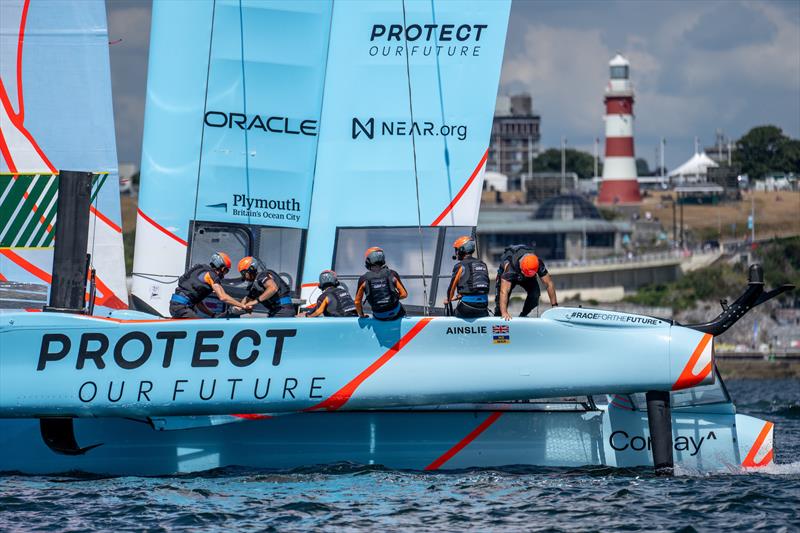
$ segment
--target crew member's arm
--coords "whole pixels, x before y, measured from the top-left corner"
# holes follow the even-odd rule
[[[362,281],[359,285],[356,294],[354,301],[356,307],[357,313],[359,317],[366,318],[367,316],[363,311],[363,301],[365,293],[365,282]]]
[[[213,283],[212,288],[215,294],[220,301],[227,304],[241,309],[248,310],[252,310],[252,305],[244,304],[233,298],[228,295],[227,294],[219,283]]]
[[[328,298],[327,296],[320,302],[318,302],[315,309],[311,314],[307,314],[306,317],[315,317],[319,316],[323,314],[328,304]]]
[[[398,292],[398,298],[401,300],[407,298],[408,294],[408,293],[402,282],[398,276],[395,276],[395,286]]]
[[[399,274],[395,271],[391,269],[391,274],[393,275],[395,287],[398,293],[398,297],[400,300],[405,299],[408,295],[408,293],[400,278]]]
[[[278,287],[276,283],[269,277],[264,285],[265,289],[256,299],[252,304],[253,306],[257,303],[262,303],[268,300],[278,292]]]
[[[509,263],[506,263],[504,267],[503,272],[501,275],[500,287],[499,308],[501,316],[505,320],[511,320],[511,316],[508,311],[508,305],[510,297],[511,287],[511,282],[501,277],[506,274],[509,267]]]
[[[444,303],[446,305],[455,299],[456,295],[456,291],[458,283],[463,272],[463,266],[459,266],[455,274],[452,276],[447,295],[447,297]]]
[[[555,285],[550,274],[549,273],[542,276],[541,277],[542,282],[545,284],[551,306],[556,306],[558,305],[556,292]]]

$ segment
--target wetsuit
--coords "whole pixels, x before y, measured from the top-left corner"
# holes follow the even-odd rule
[[[502,261],[498,269],[498,273],[496,282],[495,315],[500,317],[500,309],[499,305],[500,297],[500,289],[501,279],[505,280],[511,283],[509,291],[509,296],[516,286],[520,286],[526,290],[527,294],[522,311],[519,316],[526,317],[532,310],[538,306],[541,290],[537,279],[549,274],[543,260],[539,259],[539,266],[536,273],[533,277],[525,277],[521,272],[519,264],[520,259],[527,253],[532,253],[532,250],[528,248],[518,248]]]
[[[396,285],[396,281],[400,281],[400,276],[394,271],[384,265],[378,271],[370,270],[359,278],[358,287],[363,288],[366,299],[371,308],[373,317],[377,319],[386,321],[398,319],[406,315],[405,309],[400,302],[399,294]]]
[[[318,298],[316,305],[318,309],[327,298],[327,303],[322,315],[329,317],[350,317],[357,316],[357,311],[354,301],[344,286],[338,284],[336,285],[327,287]]]
[[[465,318],[475,318],[489,316],[488,307],[488,296],[490,285],[487,266],[484,262],[470,256],[463,259],[454,265],[448,295],[453,294],[455,289],[461,297],[455,311],[455,316]]]
[[[179,278],[177,287],[170,301],[169,311],[173,318],[199,318],[206,317],[196,310],[195,306],[213,292],[213,284],[222,282],[220,276],[208,265],[193,265],[184,275]]]
[[[267,282],[271,279],[276,285],[278,289],[270,298],[264,301],[260,301],[268,311],[268,317],[295,317],[295,309],[291,297],[291,289],[279,274],[274,271],[268,269],[257,273],[249,291],[248,298],[258,300],[266,289]]]

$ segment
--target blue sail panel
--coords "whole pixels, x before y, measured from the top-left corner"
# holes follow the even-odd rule
[[[188,239],[190,219],[301,228],[307,227],[328,41],[330,2],[310,3],[218,0],[189,2],[156,1],[154,7],[140,205],[143,212],[184,241]]]
[[[320,141],[306,257],[304,282],[312,282],[321,269],[330,268],[337,227],[472,225],[476,224],[480,191],[505,40],[510,2],[486,2],[414,0],[365,3],[347,0],[335,3],[320,133]]]
[[[236,261],[246,255],[256,256],[269,267],[286,274],[291,285],[298,278],[303,234],[308,225],[328,48],[331,2],[311,2],[239,0],[154,1],[140,196],[132,292],[135,302],[149,306],[148,310],[167,315],[170,295],[187,262],[205,262],[214,251],[225,251]]]

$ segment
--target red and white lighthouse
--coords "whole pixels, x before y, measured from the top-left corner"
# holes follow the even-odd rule
[[[604,169],[598,199],[598,204],[610,205],[615,204],[635,204],[641,201],[638,183],[634,150],[633,127],[633,108],[634,98],[633,89],[630,79],[630,63],[618,53],[609,63],[610,69],[610,80],[605,92],[605,130],[606,136]]]

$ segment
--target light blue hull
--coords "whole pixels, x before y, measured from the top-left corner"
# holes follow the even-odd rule
[[[569,467],[588,465],[631,467],[651,465],[646,412],[609,408],[575,411],[517,411],[519,405],[497,404],[470,411],[374,411],[300,414],[188,429],[159,431],[146,422],[121,419],[75,419],[75,435],[82,446],[103,443],[81,456],[55,454],[43,443],[37,419],[0,420],[0,471],[17,471],[32,474],[49,474],[75,471],[117,475],[165,475],[203,471],[228,466],[281,469],[346,462],[381,465],[398,469],[431,470],[518,465]],[[701,413],[699,408],[673,412],[675,463],[680,468],[705,472],[738,470],[751,454],[755,462],[771,463],[771,424],[751,417],[726,413]],[[758,439],[767,427],[768,438]]]

